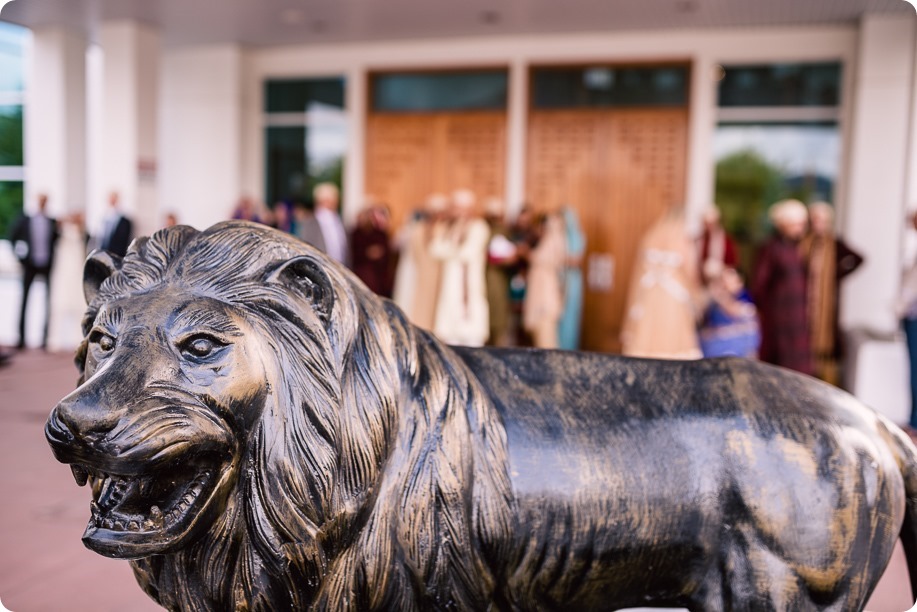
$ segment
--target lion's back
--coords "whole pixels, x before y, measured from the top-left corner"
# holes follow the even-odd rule
[[[623,424],[649,423],[657,420],[716,419],[723,420],[748,419],[757,427],[795,426],[799,420],[814,421],[837,418],[837,411],[850,406],[851,397],[817,380],[759,362],[736,358],[684,361],[640,359],[595,353],[524,349],[475,349],[454,347],[492,398],[498,411],[510,427],[521,421],[529,423],[531,428],[550,436],[580,435],[604,437]]]

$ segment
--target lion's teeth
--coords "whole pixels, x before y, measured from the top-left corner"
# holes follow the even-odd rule
[[[152,476],[148,476],[140,479],[139,488],[140,495],[144,497],[148,497],[152,490],[153,480]]]
[[[144,525],[148,528],[162,528],[164,521],[163,513],[158,506],[154,505],[150,507],[149,519],[147,522],[150,526]]]
[[[81,487],[85,485],[87,482],[89,475],[88,471],[83,467],[73,463],[70,467],[75,480],[77,485]]]
[[[130,521],[128,525],[128,529],[132,531],[139,531],[140,527],[139,523],[136,521]]]
[[[104,481],[97,476],[93,475],[90,485],[92,489],[92,494],[94,498],[99,499]]]

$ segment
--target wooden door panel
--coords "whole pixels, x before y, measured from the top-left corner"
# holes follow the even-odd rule
[[[506,117],[504,112],[456,112],[413,114],[378,113],[370,115],[367,122],[366,177],[367,193],[390,206],[395,228],[432,193],[447,193],[460,188],[472,189],[480,199],[492,195],[502,197],[505,190]]]
[[[433,190],[432,169],[432,157],[427,153],[433,148],[434,136],[434,126],[423,115],[393,115],[379,114],[369,116],[367,123],[366,164],[366,192],[374,198],[390,206],[394,223],[399,226],[406,215],[419,204]]]
[[[684,192],[687,127],[687,110],[594,110],[534,111],[530,114],[528,150],[528,192],[535,207],[552,211],[565,202],[573,205],[579,213],[587,239],[586,263],[592,255],[610,254],[614,259],[614,283],[610,291],[593,290],[587,283],[584,305],[583,348],[618,352],[620,328],[637,247],[644,232],[671,205],[681,203]]]

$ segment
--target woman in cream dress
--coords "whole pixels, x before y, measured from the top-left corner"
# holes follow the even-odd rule
[[[523,309],[523,326],[532,336],[534,346],[540,348],[557,348],[559,344],[559,324],[564,308],[563,274],[566,260],[565,230],[563,218],[558,214],[551,214],[545,218],[541,237],[530,254],[527,287]]]
[[[696,329],[699,282],[695,246],[688,236],[685,226],[683,211],[679,208],[672,210],[649,230],[642,240],[632,277],[628,302],[621,337],[623,354],[631,356],[676,359],[696,359],[702,356]]]

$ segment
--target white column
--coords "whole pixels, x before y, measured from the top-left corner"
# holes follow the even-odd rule
[[[850,245],[864,254],[865,263],[842,287],[842,324],[844,328],[862,327],[885,333],[892,333],[897,325],[893,311],[893,304],[899,281],[902,236],[907,195],[907,161],[913,92],[914,18],[868,15],[862,19],[855,75],[853,110],[848,164],[847,213],[844,218],[843,235]]]
[[[506,160],[506,213],[508,218],[515,218],[527,197],[526,188],[526,172],[529,95],[529,66],[523,58],[516,58],[510,65],[508,79],[508,106]],[[562,203],[544,203],[554,207]]]
[[[162,58],[162,80],[159,171],[159,214],[175,213],[180,223],[203,229],[228,218],[241,190],[240,176],[242,128],[241,51],[236,45],[214,45],[202,47],[181,48],[164,52]]]
[[[910,115],[910,128],[908,158],[908,181],[906,201],[905,206],[909,214],[917,212],[917,36],[914,36],[914,60],[912,64]],[[902,257],[901,264],[902,268],[915,261],[917,254],[917,233],[905,227],[903,234]]]
[[[100,29],[100,39],[104,60],[99,133],[99,188],[105,192],[116,191],[120,194],[123,212],[133,218],[135,235],[147,235],[161,226],[157,207],[158,141],[159,37],[157,30],[131,21],[104,22]],[[89,223],[97,228],[105,213],[106,202],[92,201],[89,207]]]
[[[366,192],[365,177],[365,152],[367,105],[368,94],[367,89],[368,75],[366,69],[361,66],[347,71],[345,85],[348,145],[345,157],[342,214],[345,225],[349,227],[355,223],[357,215],[364,204]]]
[[[239,196],[246,195],[260,199],[263,195],[265,182],[264,163],[264,148],[265,144],[263,120],[264,98],[264,89],[261,75],[257,74],[252,64],[252,55],[250,51],[242,50],[240,60],[240,94],[241,98],[240,159],[239,191],[232,203],[233,207]]]
[[[85,86],[87,40],[81,35],[59,27],[33,29],[31,61],[27,72],[29,76],[24,121],[25,206],[27,211],[33,210],[38,192],[48,194],[50,212],[56,216],[83,209],[86,202],[86,84]]]
[[[690,222],[697,223],[702,213],[714,200],[715,164],[712,147],[717,120],[717,94],[718,82],[715,77],[716,63],[708,55],[695,55],[691,68],[687,164],[685,194],[685,206],[686,214]]]

